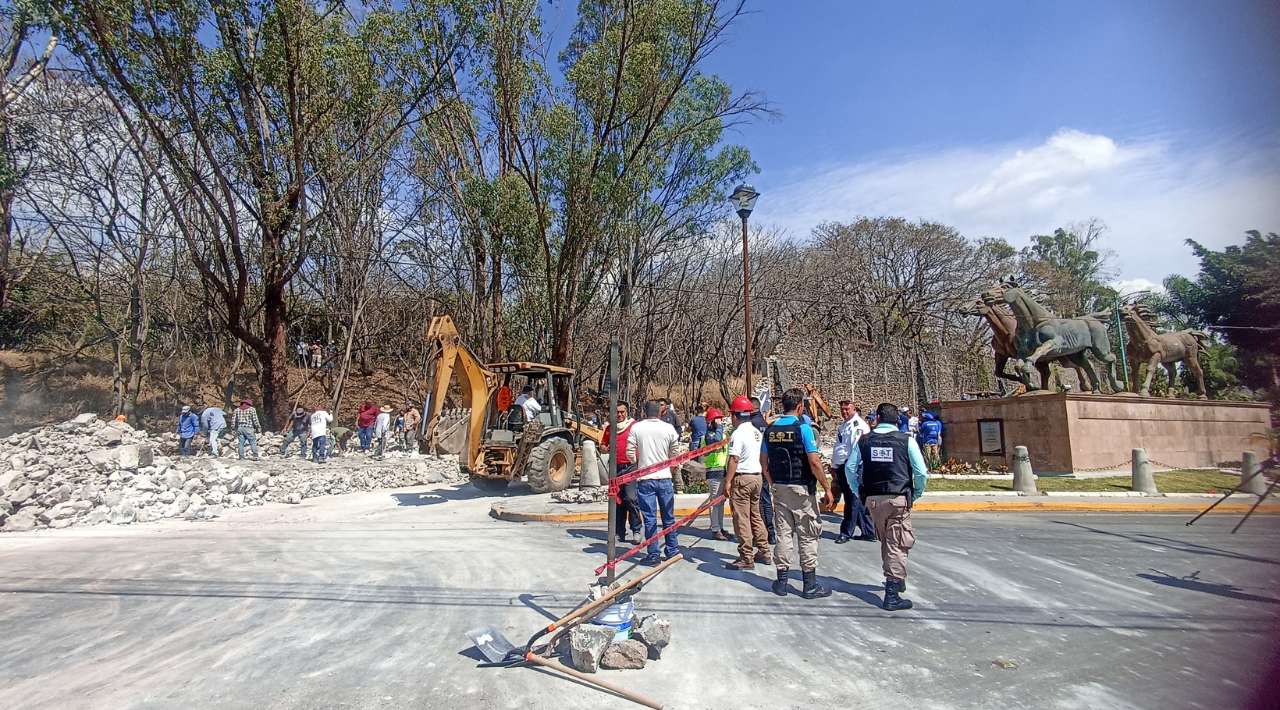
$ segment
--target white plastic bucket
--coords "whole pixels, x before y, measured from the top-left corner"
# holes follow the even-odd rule
[[[622,641],[630,638],[631,625],[634,614],[634,602],[629,599],[627,601],[610,605],[592,619],[591,623],[596,625],[607,626],[615,629],[614,641]]]

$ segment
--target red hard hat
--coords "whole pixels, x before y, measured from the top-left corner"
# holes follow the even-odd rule
[[[735,413],[749,413],[754,411],[754,406],[749,397],[743,395],[735,397],[730,406],[730,410]]]
[[[717,408],[712,407],[707,409],[705,416],[709,421],[722,419],[723,413]]]

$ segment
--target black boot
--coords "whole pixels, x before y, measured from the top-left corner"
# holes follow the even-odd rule
[[[914,606],[909,599],[903,599],[899,595],[904,588],[902,581],[890,578],[886,578],[884,600],[882,608],[886,610],[893,611],[910,609]]]
[[[831,590],[818,584],[816,577],[816,571],[805,571],[803,574],[803,588],[801,596],[806,599],[813,599],[831,596]]]
[[[788,592],[788,569],[779,568],[777,571],[777,577],[771,586],[773,593],[779,596],[786,596]]]

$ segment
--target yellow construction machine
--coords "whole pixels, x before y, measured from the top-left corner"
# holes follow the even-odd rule
[[[427,333],[430,349],[426,365],[428,390],[424,404],[424,415],[419,434],[419,448],[430,453],[450,453],[459,455],[460,463],[477,487],[493,491],[504,490],[512,480],[523,478],[535,493],[567,489],[582,466],[584,448],[588,448],[588,466],[598,461],[589,451],[603,440],[604,430],[584,423],[574,410],[578,402],[574,388],[574,369],[532,362],[506,362],[483,364],[463,342],[450,316],[434,317]],[[534,418],[527,419],[517,397],[526,386],[541,407]]]

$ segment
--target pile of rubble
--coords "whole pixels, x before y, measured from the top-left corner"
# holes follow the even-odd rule
[[[615,640],[616,631],[613,627],[588,623],[575,626],[560,649],[561,656],[573,667],[585,673],[593,673],[600,669],[615,670],[638,669],[644,668],[647,661],[658,660],[671,640],[671,629],[669,621],[652,615],[632,619],[629,639]]]
[[[455,457],[430,458],[404,454],[379,461],[363,455],[346,455],[321,466],[295,458],[265,457],[260,462],[197,457],[169,458],[154,452],[174,450],[165,434],[155,438],[122,422],[104,422],[93,414],[84,414],[60,424],[38,428],[0,440],[0,531],[23,531],[44,527],[60,528],[78,524],[149,522],[165,518],[207,519],[219,516],[226,508],[260,505],[267,502],[298,503],[308,497],[439,482],[464,480]]]

